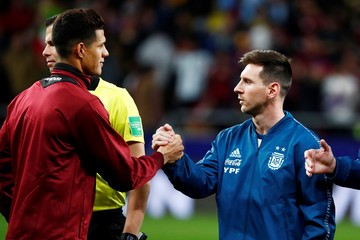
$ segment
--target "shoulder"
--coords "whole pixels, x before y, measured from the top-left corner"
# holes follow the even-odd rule
[[[118,86],[112,83],[101,78],[100,77],[99,83],[96,89],[106,89],[110,91],[118,91],[123,92],[121,91],[126,91],[126,89]]]
[[[293,119],[294,125],[296,126],[295,131],[296,129],[297,133],[302,134],[300,135],[308,138],[311,138],[317,141],[319,140],[319,138],[315,132],[309,128],[305,126],[305,125],[294,118]]]
[[[50,110],[54,108],[54,107],[60,111],[65,108],[69,112],[76,112],[82,108],[86,109],[94,106],[98,107],[99,103],[99,99],[92,94],[84,87],[80,87],[79,85],[67,82],[62,82],[60,83],[53,84],[44,89],[40,84],[33,85],[34,87],[29,88],[27,97],[32,96],[36,96],[36,101],[40,102],[42,101],[44,102],[44,108],[49,105],[54,106]],[[41,92],[38,92],[40,88]],[[46,99],[46,101],[42,100]]]
[[[287,134],[291,135],[296,136],[297,142],[302,146],[315,147],[319,147],[320,139],[315,132],[307,127],[302,123],[293,117],[291,116],[287,124]]]
[[[116,85],[101,78],[100,79],[99,84],[95,90],[94,93],[101,92],[103,92],[107,94],[123,97],[129,97],[130,95],[127,89],[120,87]]]
[[[233,136],[231,137],[236,137],[243,132],[246,131],[251,124],[252,123],[251,119],[248,119],[243,122],[238,124],[224,129],[220,131],[217,137],[218,139],[221,138],[228,137]]]
[[[127,117],[132,116],[139,116],[139,112],[134,100],[126,89],[119,87],[112,83],[106,81],[100,78],[99,84],[96,88],[92,93],[98,97],[101,101],[108,112],[110,116],[110,122],[114,123],[119,122],[123,123]]]

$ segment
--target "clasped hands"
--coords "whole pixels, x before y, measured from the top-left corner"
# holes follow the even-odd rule
[[[184,148],[181,137],[180,135],[175,133],[171,125],[167,124],[165,124],[157,129],[155,133],[153,134],[152,139],[152,149],[162,153],[164,156],[164,164],[169,163],[173,163],[180,159],[183,156],[184,152],[183,153]]]

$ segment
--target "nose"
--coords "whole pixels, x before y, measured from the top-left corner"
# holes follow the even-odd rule
[[[44,49],[42,52],[42,56],[46,57],[49,56],[48,49],[48,48],[46,45]]]
[[[106,47],[104,45],[103,57],[108,57],[109,55],[109,53]]]
[[[240,92],[241,90],[240,86],[241,87],[240,85],[241,81],[239,81],[239,83],[235,86],[234,91],[236,93]]]

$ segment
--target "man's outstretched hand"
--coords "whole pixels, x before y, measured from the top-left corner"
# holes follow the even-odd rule
[[[310,177],[314,174],[316,174],[333,173],[335,169],[336,165],[336,160],[334,156],[330,146],[327,144],[325,140],[321,139],[320,141],[321,147],[320,149],[311,149],[307,150],[304,152],[305,162],[305,166],[306,174]]]

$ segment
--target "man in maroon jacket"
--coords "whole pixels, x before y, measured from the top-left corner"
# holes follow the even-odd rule
[[[180,136],[176,136],[173,144],[159,149],[151,155],[138,158],[131,157],[127,144],[110,125],[106,111],[98,98],[87,91],[91,75],[100,75],[104,60],[109,54],[105,47],[104,24],[102,18],[92,9],[71,9],[61,14],[54,23],[52,38],[60,59],[53,69],[51,76],[43,79],[18,95],[8,106],[7,117],[0,131],[0,210],[7,218],[9,223],[6,240],[34,239],[38,240],[63,239],[86,239],[94,198],[95,173],[98,172],[115,190],[124,191],[139,187],[148,182],[165,163],[174,161],[183,155],[183,146]],[[11,211],[6,212],[11,202]]]

